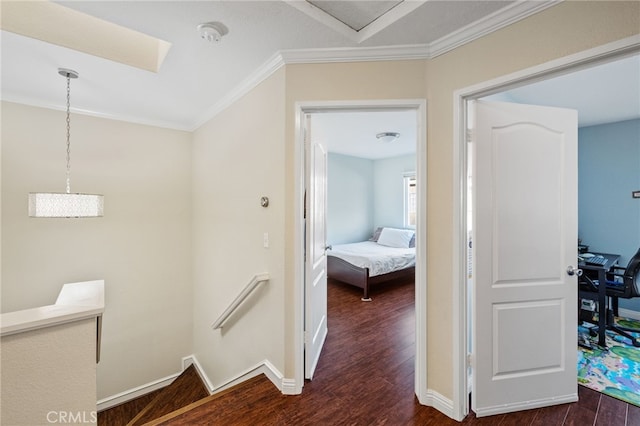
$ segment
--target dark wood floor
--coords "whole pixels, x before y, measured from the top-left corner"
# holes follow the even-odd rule
[[[338,283],[329,282],[329,334],[313,380],[306,383],[301,396],[283,396],[265,376],[260,376],[230,391],[222,398],[201,401],[198,407],[169,420],[156,424],[171,425],[453,425],[459,424],[434,409],[417,404],[414,394],[414,290],[411,282],[374,288],[371,293],[373,303],[360,302],[361,290]],[[462,423],[468,425],[575,425],[640,426],[640,408],[622,402],[583,387],[579,387],[580,402],[477,419],[472,413]]]
[[[107,410],[98,413],[97,421],[99,425],[120,426],[128,425],[133,426],[143,425],[151,421],[209,396],[210,395],[192,364],[176,379],[168,386]]]

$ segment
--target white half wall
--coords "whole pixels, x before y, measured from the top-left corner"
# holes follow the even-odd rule
[[[2,357],[1,380],[3,389],[1,400],[2,408],[0,422],[5,425],[42,425],[60,423],[80,423],[84,424],[97,423],[96,404],[96,318],[91,318],[1,337]],[[70,417],[79,421],[67,422]]]

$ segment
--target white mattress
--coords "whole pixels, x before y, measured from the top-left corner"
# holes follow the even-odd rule
[[[369,268],[369,276],[375,276],[407,268],[415,265],[415,248],[396,248],[384,246],[372,241],[367,241],[349,244],[333,245],[332,249],[327,251],[327,255],[340,258],[356,266],[363,268]]]

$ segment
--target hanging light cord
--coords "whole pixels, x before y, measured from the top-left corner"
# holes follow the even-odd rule
[[[70,171],[70,76],[67,72],[67,92],[66,115],[66,125],[67,123],[66,132],[66,193],[70,193],[70,184],[71,180]]]
[[[78,78],[78,72],[64,68],[58,68],[58,74],[66,79],[66,188],[66,192],[48,192],[44,193],[32,192],[29,193],[29,217],[54,218],[69,218],[102,217],[104,213],[104,196],[99,194],[71,193],[71,131],[70,80]]]

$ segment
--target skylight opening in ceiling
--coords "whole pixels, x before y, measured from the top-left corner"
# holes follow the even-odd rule
[[[52,2],[44,1],[11,1],[2,3],[1,29],[10,32],[106,59],[149,71],[158,72],[171,46],[168,42],[156,38],[89,15]]]
[[[338,20],[357,32],[362,30],[395,7],[402,3],[405,0],[377,1],[344,1],[322,0],[307,0],[307,2],[320,9],[324,12]]]

